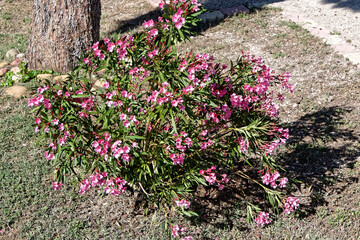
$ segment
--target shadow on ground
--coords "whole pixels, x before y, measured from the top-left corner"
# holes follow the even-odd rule
[[[302,181],[302,188],[312,188],[312,194],[309,196],[311,200],[307,207],[308,212],[313,212],[316,206],[327,204],[323,197],[323,193],[327,190],[326,187],[331,185],[332,191],[342,191],[349,184],[336,184],[340,181],[344,183],[358,182],[358,178],[350,177],[339,179],[338,175],[334,174],[336,169],[343,168],[353,168],[360,154],[359,146],[355,145],[359,142],[359,135],[347,126],[344,117],[347,114],[351,113],[352,108],[332,107],[324,108],[314,113],[307,114],[291,124],[290,129],[290,138],[287,143],[287,151],[281,155],[282,163],[286,166],[287,174],[293,178]],[[298,184],[299,189],[301,184]]]
[[[157,19],[160,14],[161,14],[160,9],[156,9],[145,14],[139,16],[135,18],[117,22],[117,26],[118,25],[114,31],[110,32],[110,34],[121,34],[138,27],[145,21],[152,19]]]
[[[360,1],[358,0],[322,0],[322,3],[327,4],[333,4],[333,8],[347,8],[353,10],[355,12],[360,12]]]
[[[307,114],[296,121],[290,124],[290,138],[287,143],[285,148],[279,154],[280,165],[284,167],[286,171],[285,175],[290,179],[295,179],[302,183],[293,183],[293,188],[288,188],[287,194],[300,197],[302,204],[300,211],[297,214],[299,218],[303,218],[315,213],[317,207],[327,205],[324,195],[329,189],[327,187],[331,187],[331,192],[343,192],[351,183],[359,181],[358,177],[350,176],[340,178],[335,174],[336,169],[343,168],[354,168],[357,159],[360,155],[360,151],[356,143],[360,140],[357,133],[347,127],[345,120],[345,115],[351,113],[352,108],[332,107],[328,107],[313,113]],[[234,212],[238,211],[246,206],[246,200],[260,206],[265,209],[271,206],[263,204],[267,201],[262,190],[252,181],[234,176],[232,176],[232,184],[229,184],[223,191],[219,191],[214,187],[196,189],[196,200],[192,202],[194,208],[201,216],[195,220],[197,221],[208,224],[220,229],[226,227],[240,226],[236,219]],[[254,178],[259,178],[258,173],[253,169],[249,169],[245,173]],[[309,189],[310,185],[312,190],[301,197],[303,189]],[[239,214],[243,219],[247,214],[244,212]],[[217,221],[218,216],[222,216],[222,221]],[[246,230],[246,226],[239,230]],[[246,194],[247,198],[243,198]]]
[[[225,0],[221,1],[215,0],[202,0],[201,2],[203,7],[209,11],[213,11],[226,8],[236,7],[240,5],[243,5],[249,8],[252,13],[256,9],[261,9],[264,5],[272,3],[284,1],[282,0],[269,0],[265,1],[259,0],[235,0],[229,1]],[[115,30],[110,32],[110,34],[121,34],[134,29],[142,25],[141,24],[145,21],[152,19],[157,19],[161,14],[161,10],[158,8],[154,10],[142,15],[132,19],[129,19],[117,22],[117,26]],[[200,24],[198,28],[194,30],[199,33],[206,31],[206,30],[219,24],[221,22],[214,22],[210,24]]]

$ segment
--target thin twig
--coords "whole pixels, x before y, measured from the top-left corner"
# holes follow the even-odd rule
[[[148,193],[146,192],[141,183],[139,183],[139,185],[142,190],[146,195],[149,199],[150,198]]]

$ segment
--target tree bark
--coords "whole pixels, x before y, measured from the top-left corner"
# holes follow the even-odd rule
[[[79,56],[83,50],[89,48],[91,45],[99,40],[100,25],[101,7],[100,0],[34,0],[33,10],[33,17],[30,37],[26,55],[28,63],[29,69],[35,69],[40,70],[51,69],[58,72],[66,72],[71,70],[75,65]]]

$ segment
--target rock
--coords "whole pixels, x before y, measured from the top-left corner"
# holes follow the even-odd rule
[[[4,76],[6,73],[7,72],[10,70],[7,68],[3,68],[1,69],[0,70],[0,77]]]
[[[18,59],[26,57],[25,56],[25,54],[24,53],[20,53],[16,55],[17,60]]]
[[[18,82],[22,79],[22,75],[16,74],[12,76],[12,80],[16,82]]]
[[[105,80],[103,79],[99,79],[101,80],[96,80],[93,85],[95,88],[104,88],[105,82]]]
[[[13,67],[13,69],[12,67],[10,71],[14,73],[15,74],[22,72],[20,71],[22,70],[18,67]]]
[[[67,75],[59,75],[57,76],[56,76],[52,79],[55,81],[60,81],[64,82],[70,79],[68,78],[71,76]]]
[[[4,94],[7,95],[12,96],[16,98],[20,98],[22,96],[26,95],[27,91],[26,87],[20,86],[12,86],[5,90]]]
[[[9,65],[9,63],[5,61],[0,63],[0,68],[3,68]]]
[[[17,54],[21,53],[16,49],[11,49],[5,53],[7,54],[5,55],[7,59],[12,60],[16,58]]]
[[[39,80],[46,80],[44,79],[52,80],[53,79],[53,75],[51,74],[38,74],[36,78]]]
[[[224,19],[224,14],[223,14],[219,11],[213,11],[215,12],[206,13],[199,15],[199,19],[203,20],[202,21],[202,22],[207,23],[215,22],[216,21],[220,21]]]
[[[225,15],[229,17],[240,13],[246,13],[246,14],[250,13],[249,9],[242,5],[241,5],[237,7],[221,9],[220,12]]]
[[[20,58],[15,60],[11,63],[11,66],[16,66],[20,65],[20,64],[23,60],[24,59]]]

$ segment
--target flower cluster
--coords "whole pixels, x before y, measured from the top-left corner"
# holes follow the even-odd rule
[[[280,188],[285,188],[288,181],[289,180],[285,177],[281,178],[279,181],[279,185],[276,182],[276,180],[278,180],[280,176],[279,171],[278,173],[277,171],[273,173],[267,172],[262,176],[262,180],[265,185],[269,185],[269,183],[271,187],[275,189],[278,185]]]
[[[181,228],[181,227],[177,225],[173,225],[171,226],[170,224],[172,235],[175,238],[180,238],[182,240],[191,240],[193,239],[192,236],[179,237],[182,235],[185,235],[186,229],[185,227]]]
[[[289,197],[286,198],[286,202],[284,204],[284,213],[289,214],[299,207],[299,200],[298,198],[289,196]]]
[[[209,184],[209,185],[213,185],[216,181],[218,184],[219,190],[222,190],[224,187],[223,183],[224,184],[225,184],[229,182],[230,178],[228,178],[226,174],[221,174],[221,179],[219,180],[217,180],[215,172],[216,168],[217,167],[213,166],[212,167],[204,171],[205,170],[200,170],[200,172],[199,172],[205,179]]]
[[[90,175],[90,179],[84,179],[80,185],[80,189],[79,193],[82,194],[88,192],[91,187],[95,187],[98,186],[102,187],[105,186],[104,191],[105,193],[117,196],[124,192],[126,189],[125,185],[127,181],[118,177],[117,177],[113,179],[107,179],[108,175],[106,172],[100,173],[99,172],[94,175]]]
[[[258,217],[255,220],[255,221],[259,227],[260,226],[266,225],[271,223],[271,219],[269,217],[269,213],[261,212],[260,212]]]
[[[184,199],[179,200],[175,199],[175,204],[176,202],[177,207],[182,207],[186,209],[190,207],[190,202]]]

